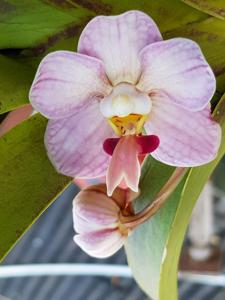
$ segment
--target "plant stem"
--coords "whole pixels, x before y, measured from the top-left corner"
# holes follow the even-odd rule
[[[180,181],[183,177],[187,170],[187,168],[176,168],[176,169],[171,176],[167,182],[156,196],[155,200],[149,205],[137,214],[130,216],[126,216],[122,214],[120,216],[120,222],[126,227],[130,229],[134,229],[135,228],[139,225],[143,223],[159,211],[159,210],[167,200],[169,196],[174,190]]]

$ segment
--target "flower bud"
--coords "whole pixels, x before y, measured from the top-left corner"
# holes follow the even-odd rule
[[[99,258],[104,258],[113,254],[122,247],[130,231],[119,221],[120,212],[121,214],[122,210],[124,214],[132,214],[127,205],[127,200],[128,194],[124,189],[117,188],[114,192],[111,198],[107,196],[106,186],[103,184],[90,187],[81,191],[75,198],[73,202],[73,212],[74,228],[77,233],[74,238],[74,240],[85,252],[91,256]]]

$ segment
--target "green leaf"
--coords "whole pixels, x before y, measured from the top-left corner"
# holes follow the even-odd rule
[[[207,13],[220,19],[225,20],[225,4],[224,0],[181,0],[185,3],[203,12]]]
[[[168,300],[168,296],[173,300],[177,299],[177,268],[180,251],[191,214],[193,208],[204,185],[217,164],[223,156],[225,152],[225,94],[216,109],[214,115],[216,120],[221,124],[223,133],[221,145],[218,156],[214,161],[206,165],[191,169],[187,178],[184,178],[161,210],[154,216],[144,224],[135,230],[128,240],[126,246],[126,250],[129,264],[132,269],[135,278],[143,290],[151,297],[155,300]],[[135,202],[135,209],[138,211],[147,205],[169,178],[174,168],[160,164],[151,158],[149,158],[146,163],[141,181],[141,195]]]
[[[0,259],[2,259],[12,247],[18,239],[32,224],[61,191],[66,187],[70,180],[70,178],[57,174],[52,165],[48,159],[44,145],[43,140],[47,120],[39,115],[35,115],[12,130],[0,139],[0,172],[1,176],[0,183],[0,189],[1,193],[0,202]]]
[[[58,39],[68,34],[76,35],[79,28],[84,22],[88,15],[86,10],[79,7],[75,6],[66,12],[60,10],[40,0],[24,0],[20,1],[16,0],[1,0],[0,7],[0,30],[1,34],[0,41],[0,49],[9,48],[25,48],[35,46],[40,41],[45,38],[47,42],[52,43],[51,37],[53,36],[57,42],[57,36],[58,34]]]
[[[47,0],[47,2],[66,12],[70,11],[73,5],[77,5],[89,11],[96,15],[102,15],[100,14],[109,15],[119,14],[131,10],[140,10],[145,12],[151,16],[156,22],[162,31],[169,30],[191,22],[204,19],[207,15],[199,11],[193,9],[184,4],[179,0],[157,0],[159,1],[151,0],[143,0],[135,1],[125,0],[121,1],[113,0],[85,0],[87,1],[79,0],[62,1],[52,0]],[[67,2],[67,6],[65,6],[65,2]],[[176,10],[176,14],[174,14],[174,10]]]
[[[134,278],[143,290],[147,294],[155,300],[158,299],[160,275],[160,269],[165,246],[173,219],[173,215],[177,208],[179,201],[179,196],[182,186],[173,194],[160,211],[148,221],[136,229],[129,238],[125,246],[128,262],[132,270]],[[135,202],[135,210],[139,211],[151,202],[162,187],[170,177],[175,168],[165,165],[164,165],[150,157],[149,157],[144,166],[140,186],[141,194]],[[170,298],[174,300],[177,298]]]
[[[42,46],[44,47],[53,45],[57,41],[66,37],[78,36],[83,28],[90,18],[96,15],[105,15],[118,14],[128,10],[135,9],[143,10],[154,18],[162,30],[170,30],[179,26],[205,18],[205,14],[189,7],[178,0],[173,0],[169,1],[165,0],[156,1],[152,0],[141,0],[133,2],[127,0],[123,1],[111,0],[89,0],[85,1],[77,0],[66,0],[64,1],[50,0],[43,1],[39,0],[24,0],[20,1],[14,0],[2,0],[0,4],[0,30],[1,34],[0,43],[0,49],[9,48],[25,48]],[[173,13],[175,8],[176,14]]]
[[[14,59],[9,58],[2,55],[0,55],[0,110],[0,114],[9,111],[25,104],[28,102],[28,92],[32,82],[34,74],[34,69],[28,65]]]

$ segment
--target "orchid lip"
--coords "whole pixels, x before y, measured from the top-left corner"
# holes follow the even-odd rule
[[[155,135],[147,135],[143,136],[135,136],[136,142],[140,147],[140,151],[139,154],[142,155],[148,154],[156,150],[158,147],[160,143],[159,137]],[[112,156],[115,149],[120,139],[121,138],[109,138],[105,140],[103,144],[103,148],[106,153]]]

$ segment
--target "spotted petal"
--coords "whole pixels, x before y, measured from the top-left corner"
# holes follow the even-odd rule
[[[130,11],[121,15],[108,17],[104,16],[100,16],[93,19],[85,28],[80,38],[78,46],[78,52],[99,58],[103,61],[106,69],[106,72],[111,82],[115,85],[120,82],[136,83],[140,73],[140,63],[138,59],[138,52],[147,45],[153,43],[162,39],[161,35],[154,21],[147,15],[139,11]]]
[[[34,108],[50,119],[57,119],[71,116],[73,114],[86,106],[88,100],[93,99],[106,95],[111,92],[111,87],[105,74],[104,68],[100,60],[83,55],[67,51],[57,51],[47,55],[40,64],[30,91],[29,98]]]
[[[187,109],[194,111],[200,110],[206,106],[212,97],[215,91],[215,78],[213,72],[204,58],[199,46],[194,42],[190,40],[182,38],[177,38],[160,42],[148,46],[141,52],[140,56],[142,68],[142,75],[137,86],[140,90],[153,94],[158,93],[156,92],[164,93],[164,96],[169,98],[173,103],[181,106]]]
[[[99,111],[99,103],[96,101],[89,101],[89,105],[70,117],[65,119],[55,120],[50,120],[48,124],[45,136],[45,143],[49,157],[56,169],[61,173],[70,176],[80,178],[91,178],[100,177],[105,175],[109,160],[109,156],[104,151],[102,146],[105,139],[114,135],[111,128]]]
[[[100,258],[104,258],[108,257],[112,255],[120,249],[123,245],[126,239],[126,236],[121,235],[121,234],[118,229],[102,229],[104,230],[94,231],[83,234],[75,235],[74,240],[85,252],[91,256]]]
[[[159,135],[160,142],[159,147],[151,154],[154,158],[162,162],[170,165],[183,167],[196,166],[207,163],[215,158],[220,144],[221,134],[220,126],[212,120],[209,106],[198,112],[194,112],[188,111],[178,106],[174,105],[174,103],[166,98],[158,95],[153,98],[153,108],[148,122],[146,122],[145,127],[147,133]]]

